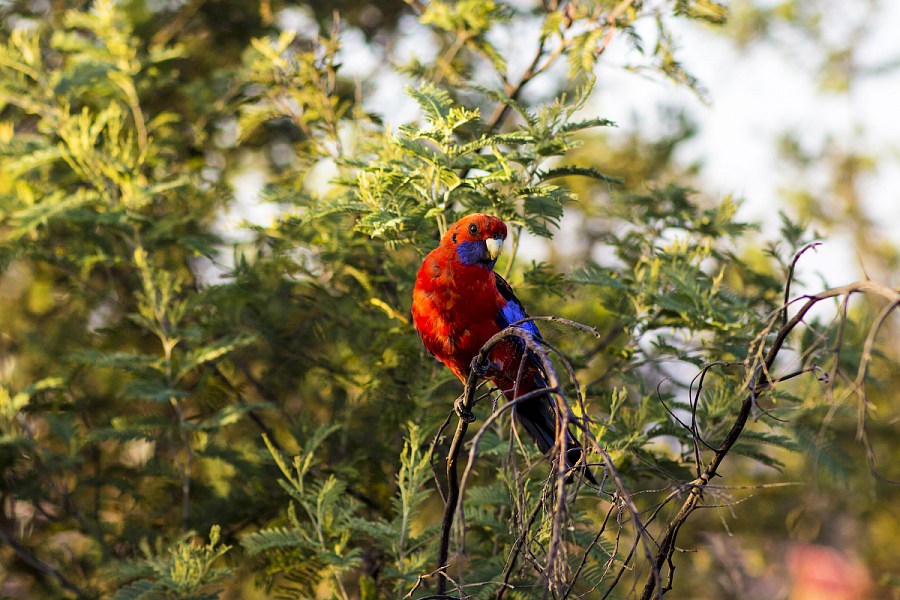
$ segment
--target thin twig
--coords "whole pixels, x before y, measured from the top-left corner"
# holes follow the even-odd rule
[[[784,295],[784,309],[782,313],[782,327],[786,325],[788,316],[788,312],[787,307],[789,303],[791,284],[793,280],[796,265],[804,253],[811,249],[815,250],[819,246],[823,244],[820,242],[814,242],[806,245],[795,254],[792,260],[787,273]]]
[[[616,506],[613,502],[605,516],[604,520],[592,541],[584,552],[581,560],[573,575],[570,583],[560,600],[566,600],[573,589],[575,584],[581,572],[586,564],[592,550],[598,543],[606,529],[606,526]]]
[[[61,572],[49,564],[39,558],[27,548],[14,539],[9,533],[0,527],[0,542],[8,546],[14,551],[18,558],[31,567],[45,576],[54,578],[61,587],[79,597],[86,597],[86,593],[62,574]]]
[[[499,589],[495,600],[502,600],[506,590],[513,586],[507,586],[508,582],[516,564],[518,555],[521,549],[526,542],[526,538],[541,508],[541,503],[536,503],[528,521],[523,530],[521,535],[517,537],[516,542],[508,560],[503,576],[503,580],[504,586]]]
[[[655,571],[648,576],[641,596],[642,600],[651,600],[654,596],[658,597],[666,590],[659,587],[659,572],[665,563],[669,569],[669,586],[674,565],[671,560],[675,547],[675,540],[680,529],[691,513],[696,509],[703,490],[716,475],[719,467],[743,431],[752,408],[756,403],[757,395],[770,388],[775,379],[769,377],[768,373],[793,329],[802,322],[808,312],[818,303],[824,300],[859,293],[864,293],[882,297],[889,301],[891,306],[900,305],[900,291],[869,280],[862,280],[843,286],[829,289],[816,294],[801,297],[806,300],[793,317],[785,321],[781,319],[783,324],[776,332],[768,351],[764,352],[761,344],[759,348],[761,360],[752,371],[745,385],[748,390],[730,430],[717,448],[703,473],[691,483],[691,490],[678,512],[664,529],[654,563]],[[794,301],[787,301],[776,314],[780,318]],[[875,330],[882,324],[884,319],[878,319]],[[756,338],[765,340],[768,334],[761,335]],[[770,331],[771,323],[763,331]],[[885,310],[880,317],[890,311]]]

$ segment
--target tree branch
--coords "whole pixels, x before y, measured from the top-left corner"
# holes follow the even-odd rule
[[[788,336],[816,304],[827,299],[861,293],[882,297],[889,302],[888,308],[883,311],[870,331],[869,340],[874,336],[873,332],[882,326],[887,313],[900,305],[900,291],[869,280],[862,280],[840,287],[829,289],[814,295],[802,296],[806,301],[792,318],[787,319],[789,307],[793,302],[787,302],[776,312],[775,317],[781,316],[782,326],[778,330],[764,358],[753,367],[746,387],[748,391],[743,399],[738,413],[728,433],[716,449],[710,462],[700,476],[690,483],[690,492],[677,513],[668,524],[663,533],[653,565],[656,572],[648,575],[641,597],[645,600],[660,596],[664,590],[659,588],[659,572],[665,563],[669,563],[670,577],[674,569],[671,559],[675,549],[675,540],[681,527],[696,508],[704,490],[716,475],[722,462],[742,433],[752,408],[759,394],[771,388],[777,380],[761,377],[770,371]],[[773,323],[771,322],[762,332],[770,331]]]
[[[28,549],[17,541],[4,529],[0,527],[0,542],[1,542],[13,549],[18,558],[46,577],[50,577],[56,580],[61,587],[79,597],[85,597],[86,595],[84,591],[68,579],[58,570],[39,558]]]

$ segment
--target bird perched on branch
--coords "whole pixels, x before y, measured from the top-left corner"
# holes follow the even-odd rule
[[[427,255],[418,273],[413,294],[412,313],[414,324],[426,348],[465,383],[470,371],[473,359],[492,336],[528,316],[509,284],[493,270],[507,233],[506,224],[494,215],[474,214],[461,219],[449,228],[438,246]],[[488,354],[485,376],[511,401],[528,393],[548,387],[539,360],[522,339],[512,337],[499,342]],[[547,392],[519,402],[514,408],[518,421],[546,455],[556,444],[557,419],[553,397]],[[596,483],[589,469],[579,463],[583,454],[582,447],[567,428],[562,437],[566,447],[566,473],[570,478],[576,469],[583,469],[586,478]],[[540,342],[542,336],[533,321],[526,321],[518,325]]]

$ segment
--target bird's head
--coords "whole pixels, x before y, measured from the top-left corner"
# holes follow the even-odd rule
[[[476,265],[492,269],[500,253],[507,234],[507,228],[504,222],[495,216],[484,214],[473,214],[462,218],[450,227],[442,240],[442,244],[454,249],[461,263],[465,265]]]

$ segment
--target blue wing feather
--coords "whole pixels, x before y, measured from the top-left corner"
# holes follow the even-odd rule
[[[546,453],[554,446],[556,438],[556,420],[553,397],[549,394],[522,402],[516,408],[516,417],[537,444],[541,452]],[[497,288],[505,302],[496,315],[496,323],[503,329],[529,316],[515,295],[510,285],[499,275],[495,273],[495,277]],[[568,429],[565,433],[566,457],[566,468],[571,469],[580,461],[583,454],[582,447]],[[533,321],[527,321],[518,325],[539,339],[543,339],[538,328]],[[544,388],[547,386],[542,372],[534,374],[534,389]],[[585,478],[592,483],[597,483],[590,469],[585,466],[583,470]],[[540,371],[542,366],[535,361],[536,368]],[[574,475],[570,473],[567,477],[568,482]],[[534,357],[529,354],[529,360],[534,362]]]
[[[505,328],[516,322],[529,317],[521,303],[515,295],[510,285],[499,275],[495,273],[496,284],[499,292],[506,302],[500,309],[495,318],[497,323],[501,328]],[[528,331],[533,335],[540,339],[541,335],[539,329],[533,321],[527,321],[518,325]]]

